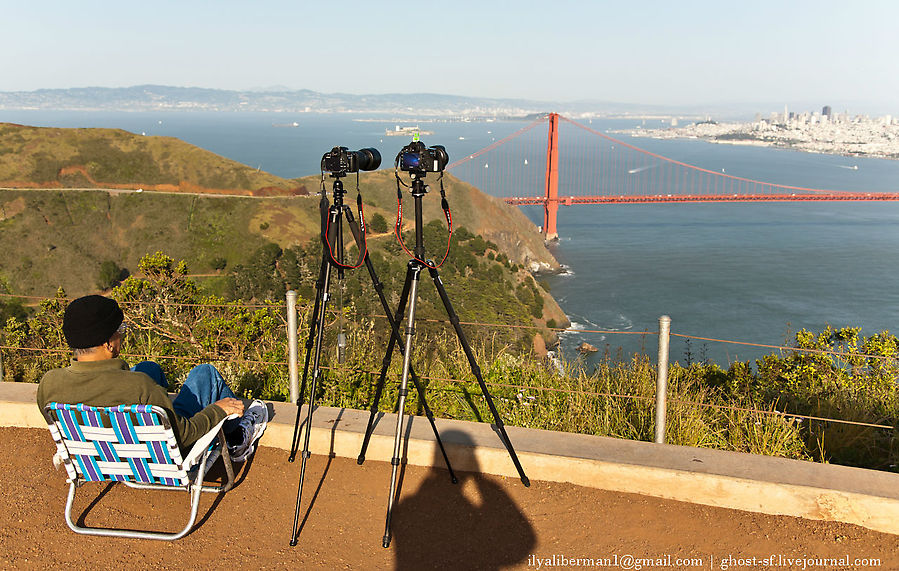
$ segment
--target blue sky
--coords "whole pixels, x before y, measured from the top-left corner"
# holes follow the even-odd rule
[[[0,91],[96,86],[114,87],[147,84],[243,89],[277,86],[326,92],[373,93],[427,92],[554,101],[592,100],[655,104],[773,103],[831,105],[861,112],[899,112],[899,1],[655,1],[641,0],[609,2],[555,0],[551,2],[430,1],[380,2],[260,0],[256,2],[179,0],[111,1],[3,0],[3,54],[0,58]]]

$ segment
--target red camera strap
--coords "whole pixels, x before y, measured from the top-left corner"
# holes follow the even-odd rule
[[[331,263],[338,267],[346,269],[357,269],[363,265],[367,252],[366,224],[365,224],[363,204],[360,192],[357,196],[357,207],[359,215],[359,221],[361,241],[354,235],[359,251],[359,259],[355,265],[349,265],[339,262],[334,254],[333,248],[330,237],[330,214],[326,217],[327,221],[325,225],[325,237],[324,241],[326,245]]]
[[[447,259],[450,248],[452,234],[453,230],[451,212],[448,202],[444,196],[442,197],[441,204],[448,227],[449,232],[447,240],[446,250],[441,262],[435,265],[433,261],[420,260],[415,254],[408,249],[402,238],[402,194],[398,188],[397,200],[398,204],[397,213],[397,219],[395,225],[395,235],[399,243],[408,256],[430,268],[435,269],[440,268]],[[444,194],[441,180],[441,194]]]

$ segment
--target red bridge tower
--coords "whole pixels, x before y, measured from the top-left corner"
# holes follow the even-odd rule
[[[558,198],[558,137],[559,117],[558,113],[550,113],[548,117],[549,121],[547,154],[544,209],[544,219],[543,232],[546,240],[558,240],[557,225],[557,214],[559,205]]]

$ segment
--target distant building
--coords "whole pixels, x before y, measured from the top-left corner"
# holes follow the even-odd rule
[[[832,107],[827,105],[822,108],[822,115],[826,116],[829,119],[831,119],[832,113]]]

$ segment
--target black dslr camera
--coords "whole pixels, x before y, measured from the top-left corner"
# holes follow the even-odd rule
[[[439,172],[443,171],[449,161],[449,157],[444,146],[438,145],[427,147],[421,141],[415,141],[401,149],[400,154],[399,166],[404,171],[412,173]]]
[[[378,150],[374,148],[364,148],[357,151],[350,151],[345,147],[334,147],[333,149],[322,156],[321,165],[321,170],[340,176],[350,172],[367,171],[375,170],[380,166],[381,160],[381,156]]]

